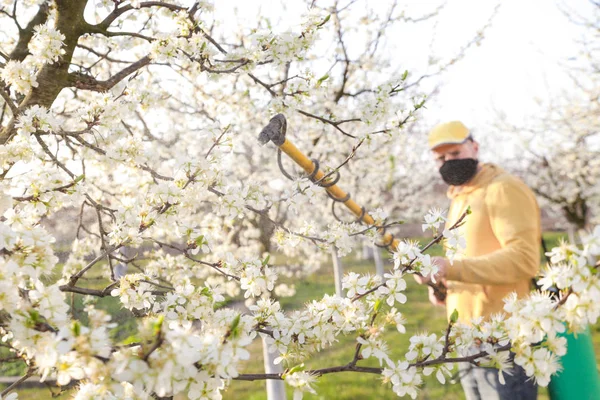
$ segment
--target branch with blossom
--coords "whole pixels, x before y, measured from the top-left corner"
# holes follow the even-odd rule
[[[349,371],[380,374],[391,381],[397,393],[417,391],[420,374],[435,370],[445,376],[445,363],[464,361],[477,355],[447,356],[476,333],[456,323],[441,336],[416,335],[404,360],[391,360],[382,332],[391,327],[404,334],[405,316],[395,308],[407,302],[404,265],[423,272],[431,266],[406,242],[399,262],[384,278],[349,274],[345,280],[346,297],[326,295],[296,311],[285,311],[271,293],[293,293],[293,289],[278,284],[280,275],[306,275],[322,264],[326,246],[336,246],[340,254],[349,253],[364,235],[373,239],[375,230],[334,221],[313,187],[301,178],[287,185],[273,181],[273,162],[255,149],[254,136],[264,115],[287,110],[293,126],[304,127],[298,141],[337,168],[350,168],[363,183],[360,195],[376,198],[385,192],[375,178],[394,168],[385,163],[407,126],[425,102],[414,77],[389,64],[389,55],[374,43],[384,43],[387,33],[374,28],[405,20],[394,7],[381,15],[369,14],[358,26],[344,7],[310,8],[297,25],[278,31],[258,20],[254,26],[230,30],[214,17],[211,4],[155,1],[89,5],[84,0],[55,0],[53,6],[19,3],[20,9],[0,16],[1,23],[33,19],[9,39],[0,69],[6,113],[1,115],[0,152],[0,328],[3,344],[43,382],[53,378],[63,389],[77,382],[77,398],[163,398],[182,393],[193,399],[218,397],[236,379],[268,379],[271,375],[245,375],[242,362],[250,359],[249,345],[260,336],[288,369],[280,376],[299,394],[313,391],[312,384],[319,375]],[[344,336],[356,338],[353,358],[348,364],[305,371],[301,364]],[[92,298],[110,297],[137,320],[133,343],[117,341],[110,333],[115,326],[111,316],[94,306]],[[355,59],[344,33],[356,26],[369,48]],[[576,287],[556,310],[586,303],[585,288]],[[294,272],[278,267],[271,256],[304,260]],[[247,300],[250,311],[244,313],[222,304],[239,296]],[[84,310],[76,310],[66,302],[67,296],[83,296]],[[509,305],[523,315],[531,305],[513,302]],[[375,357],[380,368],[362,366],[363,360]],[[486,326],[480,324],[477,339],[485,341]],[[324,52],[321,43],[335,43],[335,51]],[[496,329],[490,345],[505,337]],[[57,281],[51,278],[59,266],[63,268]],[[348,141],[338,128],[359,140]],[[342,63],[335,54],[346,49]],[[69,253],[59,262],[58,251]],[[559,349],[556,339],[548,348]]]

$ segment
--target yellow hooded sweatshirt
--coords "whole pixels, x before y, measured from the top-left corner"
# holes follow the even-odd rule
[[[494,164],[482,164],[482,167],[471,181],[461,186],[449,186],[448,197],[452,200],[448,214],[447,228],[455,223],[470,205],[472,213],[466,217],[466,222],[459,228],[465,236],[467,245],[464,255],[457,257],[446,273],[448,292],[446,303],[448,317],[457,308],[460,322],[469,323],[472,318],[479,317],[487,318],[492,314],[503,311],[503,298],[511,292],[516,292],[519,298],[524,296],[530,291],[531,279],[539,270],[541,230],[540,212],[534,193],[521,181]]]

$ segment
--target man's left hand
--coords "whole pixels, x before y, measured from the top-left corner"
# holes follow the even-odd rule
[[[432,261],[438,268],[438,272],[434,275],[436,281],[439,281],[446,278],[447,272],[450,267],[450,263],[448,259],[444,257],[437,256],[433,257],[432,256]]]

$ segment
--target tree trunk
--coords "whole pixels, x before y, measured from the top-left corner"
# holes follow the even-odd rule
[[[65,36],[64,45],[65,54],[60,57],[59,61],[52,64],[47,64],[43,66],[37,75],[38,86],[33,88],[19,106],[20,111],[34,105],[38,105],[50,108],[62,89],[69,86],[69,67],[80,36],[84,33],[88,26],[84,19],[84,11],[87,1],[83,0],[56,0],[57,18],[55,27]],[[0,134],[0,145],[5,144],[12,135],[16,121],[14,116],[6,127]],[[38,14],[34,19],[44,20]],[[33,29],[33,25],[29,28]]]
[[[369,243],[365,242],[364,242],[362,246],[362,250],[361,257],[362,260],[369,260],[373,258],[373,254],[371,245]]]
[[[381,253],[381,249],[375,245],[372,245],[376,270],[376,274],[382,278],[383,278],[384,272],[384,267]]]
[[[285,383],[281,380],[274,380],[269,379],[265,380],[266,385],[267,397],[268,400],[286,400]],[[264,362],[265,372],[266,374],[275,373],[282,373],[283,371],[281,364],[277,365],[274,364],[274,359],[278,356],[278,352],[270,353],[268,351],[268,346],[264,338],[262,339]]]
[[[343,297],[342,281],[343,275],[343,268],[340,257],[338,257],[336,248],[332,246],[331,250],[334,273],[335,285],[336,295]]]

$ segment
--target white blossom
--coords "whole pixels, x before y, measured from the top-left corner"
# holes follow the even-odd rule
[[[386,302],[390,307],[394,306],[395,302],[398,302],[402,304],[407,301],[407,297],[403,292],[406,288],[406,282],[404,281],[402,273],[398,270],[393,270],[395,271],[391,274],[388,273],[384,274],[385,282],[385,286],[378,287],[378,293],[386,297]]]
[[[58,122],[51,112],[44,107],[35,105],[25,110],[16,124],[17,130],[20,134],[28,136],[28,135],[37,131],[50,132],[56,131],[58,128]]]
[[[284,375],[284,379],[287,384],[294,388],[293,400],[298,400],[302,399],[305,392],[316,394],[316,392],[312,386],[316,380],[315,376],[312,375],[304,371],[299,371]]]
[[[39,87],[32,67],[23,62],[13,60],[9,60],[0,73],[0,78],[6,82],[6,84],[11,85],[17,93],[28,94],[32,87]]]
[[[400,397],[407,395],[414,399],[417,397],[418,389],[422,382],[422,378],[415,367],[409,367],[409,363],[405,361],[400,361],[396,364],[392,363],[388,364],[390,368],[384,368],[382,375],[384,379],[392,383],[393,391]]]
[[[35,60],[36,64],[51,64],[57,61],[66,52],[63,48],[65,36],[48,23],[34,27],[35,33],[32,39],[29,43],[28,47]]]
[[[446,211],[441,209],[433,208],[425,215],[424,219],[425,223],[422,226],[423,233],[428,230],[432,230],[434,233],[438,230],[440,225],[444,224],[446,221]]]
[[[446,229],[442,232],[445,239],[446,258],[447,257],[451,264],[457,255],[462,255],[466,248],[466,240],[463,234],[460,229]]]

